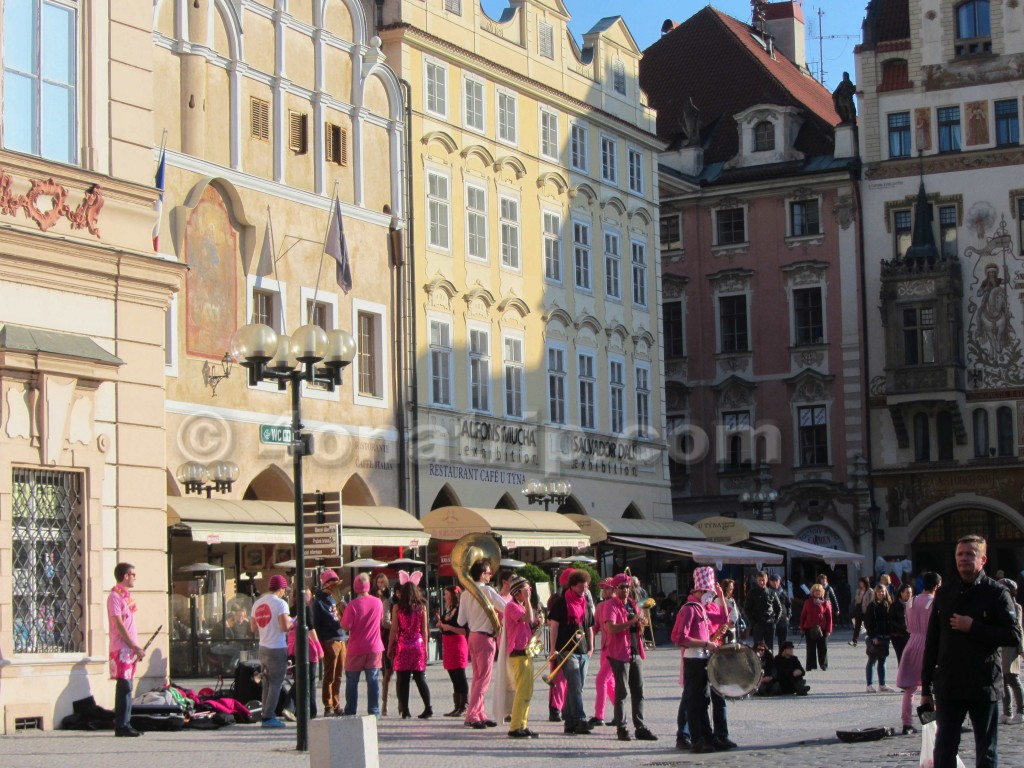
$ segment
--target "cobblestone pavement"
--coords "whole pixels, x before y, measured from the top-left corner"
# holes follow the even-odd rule
[[[674,648],[658,648],[645,663],[647,719],[659,742],[617,742],[613,728],[599,728],[591,736],[563,736],[560,724],[547,722],[547,687],[540,683],[534,698],[532,727],[542,738],[526,742],[507,739],[503,727],[481,732],[463,728],[458,721],[437,716],[430,720],[383,718],[379,723],[381,768],[533,768],[556,759],[562,768],[592,768],[596,763],[608,766],[713,766],[717,768],[760,768],[777,765],[800,765],[812,768],[870,768],[874,766],[918,766],[920,736],[897,736],[864,744],[845,744],[836,740],[835,730],[878,726],[900,728],[900,694],[864,693],[864,651],[846,645],[847,630],[830,647],[830,670],[810,673],[811,694],[801,698],[748,699],[729,703],[730,737],[740,745],[735,751],[702,755],[679,752],[674,749],[674,725],[680,692],[678,684],[679,654]],[[86,768],[235,768],[307,768],[310,756],[295,752],[294,728],[269,733],[255,726],[233,726],[221,730],[150,733],[139,739],[114,739],[111,733],[33,732],[0,738],[0,764],[22,768],[54,768],[57,764]],[[1004,768],[1024,766],[1024,726],[1000,727],[1000,763]],[[450,709],[450,684],[439,664],[432,663],[427,672],[436,710],[440,713]],[[962,756],[967,767],[973,765],[973,735],[965,732]],[[589,715],[593,700],[593,674],[586,698]],[[895,658],[889,659],[889,682],[895,679]],[[414,716],[421,708],[414,690],[411,705]]]

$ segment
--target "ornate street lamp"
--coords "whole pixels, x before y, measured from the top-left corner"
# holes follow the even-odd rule
[[[186,494],[193,493],[205,493],[207,498],[211,498],[213,490],[219,493],[229,493],[233,484],[237,481],[239,474],[239,468],[234,462],[219,460],[206,465],[193,461],[187,462],[179,466],[176,472],[176,479],[183,485]]]
[[[304,433],[301,415],[301,382],[316,383],[331,391],[342,384],[343,371],[355,357],[356,345],[352,335],[342,330],[325,331],[312,323],[298,327],[291,337],[279,334],[265,324],[250,324],[238,329],[231,342],[231,356],[247,370],[249,385],[254,386],[264,380],[276,381],[281,392],[290,387],[292,416],[290,450],[293,460],[296,570],[295,585],[297,605],[302,606],[305,592],[305,569],[302,464],[304,456],[313,454],[313,442],[310,435]],[[296,626],[296,668],[295,673],[297,720],[297,750],[304,751],[308,748],[308,649],[307,630],[300,613]]]
[[[557,509],[568,497],[571,493],[572,484],[562,481],[555,481],[543,482],[534,480],[529,482],[522,490],[529,504],[543,504],[545,512],[549,510],[549,505],[554,503]]]
[[[755,519],[762,520],[775,520],[775,514],[774,510],[779,494],[772,486],[772,477],[767,462],[762,461],[759,466],[759,470],[757,478],[758,486],[757,491],[741,493],[739,499],[742,505],[753,512]]]

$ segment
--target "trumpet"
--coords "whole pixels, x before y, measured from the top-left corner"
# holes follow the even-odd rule
[[[645,636],[644,627],[639,630],[640,634],[640,640],[644,643],[647,648],[653,648],[655,643],[650,611],[656,604],[655,598],[649,597],[642,601],[639,601],[639,593],[635,585],[630,568],[626,565],[624,572],[630,579],[630,586],[628,592],[629,597],[636,603],[638,612],[642,613],[644,619],[643,623],[646,628],[647,636]]]
[[[560,662],[547,674],[542,675],[541,679],[549,686],[553,684],[554,680],[561,668],[583,640],[584,636],[584,631],[577,629],[565,644],[553,655],[562,657]]]

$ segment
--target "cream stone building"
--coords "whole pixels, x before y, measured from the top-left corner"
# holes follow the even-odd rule
[[[559,510],[605,519],[671,517],[663,434],[663,372],[659,348],[660,308],[655,162],[661,145],[654,134],[654,115],[638,85],[639,50],[620,16],[599,20],[579,44],[568,30],[569,12],[560,0],[512,1],[499,18],[490,18],[476,0],[372,3],[387,60],[407,85],[410,102],[410,197],[412,210],[410,304],[418,385],[415,395],[413,459],[420,515],[445,506],[529,510],[521,489],[530,481],[562,480],[572,483],[572,493]],[[573,544],[581,537],[552,535],[546,542]],[[519,559],[544,558],[519,544]],[[463,530],[453,517],[446,539]]]
[[[251,599],[294,553],[292,460],[287,451],[292,411],[289,392],[270,382],[250,384],[242,367],[226,370],[224,359],[237,328],[258,321],[287,334],[306,322],[350,332],[358,342],[356,359],[335,391],[303,383],[300,401],[303,420],[317,447],[304,461],[304,490],[339,495],[344,508],[343,537],[346,560],[358,546],[418,546],[423,529],[405,513],[401,435],[403,336],[395,300],[405,279],[399,233],[403,225],[403,104],[398,80],[388,66],[359,3],[352,0],[302,0],[251,2],[163,0],[155,5],[155,80],[162,97],[155,105],[151,144],[159,145],[166,130],[166,183],[159,246],[168,259],[189,265],[184,288],[168,314],[166,359],[167,515],[163,528],[170,560],[170,660],[174,674],[220,675],[256,648],[245,627]],[[176,470],[187,461],[209,464],[223,459],[237,464],[240,475],[229,491],[188,498]],[[324,242],[337,196],[353,279],[350,293],[342,289]]]
[[[185,274],[184,265],[159,258],[152,250],[154,211],[152,9],[144,3],[26,0],[2,5],[2,122],[0,126],[0,732],[57,726],[76,700],[92,693],[102,704],[112,702],[113,685],[108,679],[107,597],[118,560],[137,565],[138,627],[143,640],[167,620],[165,497],[164,316]],[[155,644],[141,674],[155,680],[167,675],[167,643]]]

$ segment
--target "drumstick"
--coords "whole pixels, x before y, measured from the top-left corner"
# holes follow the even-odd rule
[[[143,654],[149,648],[156,638],[162,628],[162,624],[157,627],[157,628],[142,648]]]

